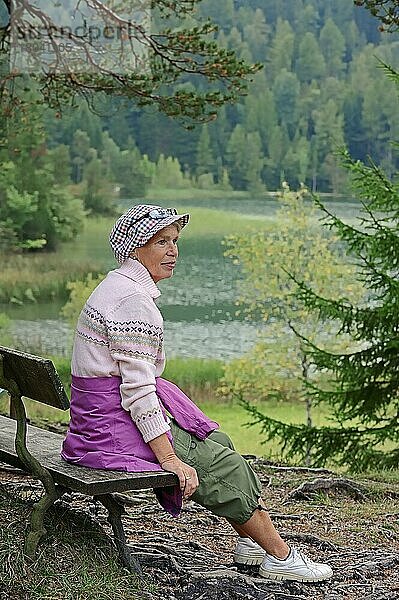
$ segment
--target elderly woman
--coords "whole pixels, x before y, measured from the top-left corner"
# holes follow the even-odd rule
[[[239,536],[234,554],[236,563],[259,565],[260,575],[270,579],[288,579],[302,581],[317,581],[330,578],[333,572],[328,565],[314,562],[284,542],[272,524],[261,497],[261,484],[245,460],[236,452],[229,438],[218,430],[218,424],[211,420],[175,385],[161,378],[165,362],[163,343],[163,319],[155,303],[160,294],[156,283],[172,276],[178,256],[178,240],[181,229],[189,222],[189,214],[178,215],[176,210],[147,205],[136,205],[118,219],[110,233],[110,243],[120,267],[109,273],[89,297],[78,319],[72,359],[71,422],[63,447],[62,457],[69,462],[95,468],[135,471],[164,470],[175,473],[180,481],[177,487],[157,491],[158,500],[175,517],[180,513],[183,499],[189,498],[228,520]]]

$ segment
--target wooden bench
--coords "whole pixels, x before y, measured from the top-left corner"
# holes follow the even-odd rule
[[[0,388],[6,389],[10,397],[10,413],[14,418],[0,416],[0,461],[24,470],[41,480],[46,492],[35,505],[32,511],[29,531],[25,543],[25,553],[29,559],[34,559],[38,544],[46,532],[43,524],[46,511],[65,493],[72,491],[88,495],[101,502],[108,510],[108,520],[112,528],[117,549],[122,562],[130,571],[141,572],[141,568],[128,549],[121,519],[124,509],[123,503],[112,495],[116,492],[163,487],[174,485],[179,482],[174,474],[165,472],[151,472],[129,473],[117,471],[94,469],[69,464],[61,459],[60,453],[63,436],[27,424],[27,420],[23,397],[27,397],[41,403],[64,410],[69,409],[69,401],[52,361],[43,358],[0,346]]]

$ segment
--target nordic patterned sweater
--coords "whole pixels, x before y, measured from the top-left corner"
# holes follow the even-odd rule
[[[111,271],[93,292],[87,301],[79,317],[76,329],[72,359],[72,375],[80,377],[105,377],[118,376],[123,379],[120,387],[122,408],[128,411],[143,436],[145,443],[170,430],[156,393],[156,378],[162,374],[165,363],[163,344],[163,321],[162,316],[154,301],[161,294],[146,268],[137,261],[129,258],[118,269]]]

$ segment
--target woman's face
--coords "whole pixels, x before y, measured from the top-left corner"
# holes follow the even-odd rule
[[[178,255],[178,250],[177,243],[179,236],[179,231],[177,226],[173,224],[162,229],[156,234],[143,246],[135,249],[133,254],[139,261],[142,265],[146,267],[155,283],[161,280],[172,276]]]

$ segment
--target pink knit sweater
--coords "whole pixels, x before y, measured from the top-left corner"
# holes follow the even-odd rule
[[[162,375],[165,363],[163,344],[163,318],[153,299],[160,297],[160,292],[146,268],[137,261],[129,258],[117,269],[109,273],[93,292],[87,301],[78,319],[72,358],[72,374],[81,377],[104,377],[119,376],[123,379],[120,388],[123,409],[129,411],[133,420],[142,434],[145,442],[152,440],[170,429],[155,391],[156,387],[155,377]]]

